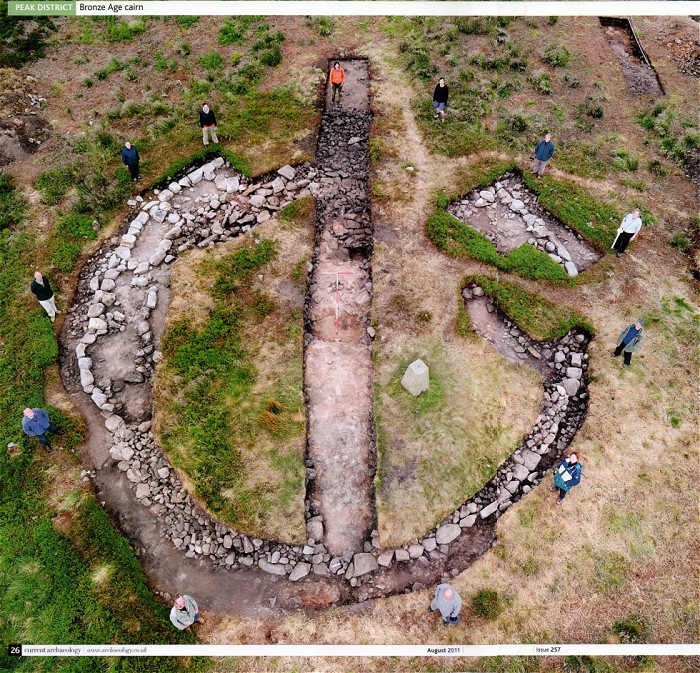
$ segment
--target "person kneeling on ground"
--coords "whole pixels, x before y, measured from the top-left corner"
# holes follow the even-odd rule
[[[197,603],[192,597],[186,594],[183,596],[178,593],[170,614],[170,619],[174,626],[179,629],[187,632],[191,632],[191,626],[196,622],[202,624],[205,622],[200,615]]]
[[[578,461],[577,453],[571,453],[568,458],[564,458],[554,473],[554,484],[549,491],[555,492],[559,490],[559,496],[557,500],[557,504],[561,504],[565,497],[567,492],[571,490],[574,486],[580,483],[582,466]]]
[[[612,357],[617,357],[624,352],[624,358],[623,367],[627,367],[631,364],[632,354],[641,344],[644,338],[643,329],[644,322],[639,318],[636,322],[629,325],[621,332],[618,338],[615,351],[612,353]]]
[[[434,116],[435,119],[440,118],[444,121],[445,117],[445,110],[448,100],[449,90],[445,83],[444,78],[440,78],[438,83],[435,88],[433,98],[433,106],[437,112]]]
[[[455,625],[462,619],[459,615],[462,602],[461,598],[454,588],[449,583],[444,583],[437,586],[435,591],[435,595],[428,609],[431,612],[439,610],[446,625]]]
[[[41,445],[49,452],[51,449],[45,434],[49,430],[59,435],[64,434],[50,421],[48,413],[44,410],[39,408],[32,409],[26,407],[23,411],[24,417],[22,420],[22,430],[29,436],[35,436]]]

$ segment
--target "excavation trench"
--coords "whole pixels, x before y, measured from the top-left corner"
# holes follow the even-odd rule
[[[636,94],[647,94],[657,96],[665,94],[657,73],[643,48],[630,20],[626,18],[610,17],[600,17],[599,21],[613,51],[616,55],[621,65],[624,78],[630,90]]]
[[[312,521],[308,536],[316,541],[318,528],[323,527],[323,543],[331,555],[349,562],[354,552],[371,551],[371,535],[375,522],[373,479],[376,466],[374,431],[372,415],[372,367],[371,348],[366,330],[370,320],[372,227],[370,216],[368,179],[370,114],[368,61],[351,60],[340,62],[347,76],[341,102],[333,102],[328,92],[318,140],[317,166],[323,187],[317,196],[317,231],[306,305],[305,366],[305,392],[308,420],[308,459],[315,475],[309,487]]]
[[[587,333],[575,332],[556,342],[537,344],[520,332],[505,357],[529,359],[542,371],[545,390],[541,413],[530,433],[485,486],[418,541],[398,549],[381,550],[375,527],[373,480],[376,462],[372,399],[372,344],[367,332],[372,291],[371,256],[373,247],[368,188],[370,110],[368,62],[357,59],[342,62],[348,75],[341,105],[326,105],[319,136],[317,163],[283,168],[250,181],[237,174],[221,157],[189,169],[166,187],[132,201],[129,223],[86,262],[60,335],[61,374],[66,390],[85,416],[90,433],[80,455],[89,469],[97,497],[130,541],[157,592],[167,601],[176,591],[187,590],[209,609],[261,618],[286,608],[319,608],[415,590],[460,573],[493,544],[497,518],[540,481],[570,441],[583,420],[587,404]],[[152,430],[151,378],[158,363],[168,301],[171,266],[181,252],[245,236],[293,200],[311,195],[316,198],[318,219],[305,308],[304,388],[308,421],[307,454],[306,545],[249,537],[212,518],[192,495],[160,447]],[[476,329],[499,348],[506,329],[512,338],[515,326],[475,288],[466,288],[465,299]]]
[[[602,254],[585,242],[581,236],[563,224],[540,206],[536,195],[526,188],[521,178],[511,173],[506,173],[487,188],[472,192],[449,206],[447,211],[461,221],[480,232],[493,242],[499,254],[506,255],[522,245],[529,244],[549,255],[552,260],[562,266],[569,276],[575,276],[601,259]]]

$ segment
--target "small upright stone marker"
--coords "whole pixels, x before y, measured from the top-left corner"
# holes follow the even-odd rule
[[[401,385],[412,395],[416,397],[429,388],[429,370],[427,366],[421,359],[417,359],[409,365],[401,381]]]

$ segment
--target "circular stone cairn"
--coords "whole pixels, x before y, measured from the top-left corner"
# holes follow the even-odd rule
[[[158,302],[159,285],[150,273],[154,268],[171,264],[180,252],[195,247],[207,247],[245,233],[295,199],[319,192],[323,184],[316,168],[307,163],[297,167],[286,166],[249,184],[242,175],[217,175],[217,171],[231,168],[219,157],[144,199],[139,197],[127,203],[135,210],[125,231],[104,244],[86,266],[70,314],[69,335],[80,340],[75,349],[80,385],[102,412],[112,443],[108,455],[132,484],[139,502],[164,523],[167,537],[189,558],[207,558],[213,565],[231,569],[251,565],[294,582],[311,575],[334,576],[356,587],[371,580],[376,573],[396,565],[445,559],[467,529],[491,524],[541,480],[548,468],[570,442],[585,416],[587,405],[588,334],[574,330],[555,342],[536,343],[523,333],[518,336],[529,352],[537,352],[552,371],[545,379],[541,412],[530,432],[513,454],[500,465],[494,478],[421,539],[396,549],[380,550],[378,532],[374,529],[362,552],[331,558],[323,544],[323,517],[310,515],[315,508],[307,501],[307,544],[295,545],[246,536],[213,519],[194,501],[157,443],[151,429],[151,422],[127,423],[121,415],[121,404],[113,393],[126,382],[102,382],[89,355],[90,347],[104,335],[126,330],[126,322],[134,322],[143,344],[134,354],[137,375],[148,381],[163,355],[154,346],[149,321]],[[114,283],[121,274],[131,274],[131,285],[145,290],[144,306],[133,316],[124,315],[114,291]],[[135,263],[130,253],[148,224],[167,221],[171,225],[147,262]],[[173,204],[174,196],[206,179],[211,182],[211,192],[203,197],[194,211]],[[349,234],[365,244],[366,231]],[[465,298],[473,291],[465,288]]]

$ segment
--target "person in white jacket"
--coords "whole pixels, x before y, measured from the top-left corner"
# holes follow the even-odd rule
[[[615,256],[621,257],[630,242],[636,239],[641,229],[642,225],[641,213],[639,209],[635,209],[632,213],[629,213],[624,217],[618,230],[616,239],[613,247],[617,251]]]
[[[170,619],[174,626],[179,629],[187,632],[191,631],[191,626],[196,622],[201,624],[205,622],[200,615],[198,606],[195,600],[187,594],[183,595],[178,594],[170,614]]]

